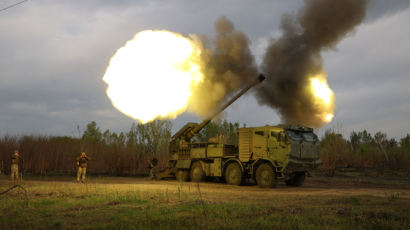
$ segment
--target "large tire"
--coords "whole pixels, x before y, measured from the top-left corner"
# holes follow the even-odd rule
[[[295,174],[294,172],[290,179],[286,180],[285,182],[287,186],[291,186],[295,187],[302,186],[304,183],[306,176],[305,172],[296,172]]]
[[[177,181],[180,181],[184,182],[189,180],[189,171],[184,169],[178,169],[175,176],[176,176]]]
[[[269,164],[265,163],[260,165],[259,165],[256,171],[256,176],[255,174],[257,184],[262,188],[271,188],[276,186],[276,177],[275,173],[273,169]]]
[[[225,179],[227,184],[236,185],[240,185],[242,182],[243,178],[243,174],[239,164],[237,163],[230,163],[227,167],[225,171]]]
[[[203,181],[205,177],[205,173],[203,169],[200,161],[197,161],[193,163],[191,167],[190,174],[191,181],[195,182],[199,182]]]

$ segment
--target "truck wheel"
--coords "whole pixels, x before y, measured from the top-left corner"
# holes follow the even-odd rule
[[[243,174],[240,167],[238,163],[230,163],[227,167],[225,171],[225,179],[227,184],[235,185],[239,185],[242,183],[243,175]]]
[[[276,176],[274,171],[272,167],[269,165],[265,163],[266,164],[262,164],[257,168],[256,173],[256,181],[258,185],[262,188],[270,188],[275,187],[276,183]]]
[[[305,172],[297,172],[293,174],[291,178],[285,181],[286,185],[291,186],[297,187],[298,186],[302,186],[305,180],[306,175]]]
[[[202,168],[200,161],[197,161],[193,163],[191,168],[190,175],[191,180],[195,182],[200,182],[204,180],[205,176],[205,174]]]
[[[175,176],[176,176],[177,181],[182,181],[184,182],[189,180],[189,174],[188,170],[180,169],[178,169]]]

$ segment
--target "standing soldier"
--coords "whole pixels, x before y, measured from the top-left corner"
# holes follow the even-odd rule
[[[80,182],[80,176],[81,178],[81,182],[83,183],[85,182],[86,172],[87,162],[92,159],[88,156],[87,156],[85,152],[81,152],[81,156],[77,158],[77,164],[78,168],[77,177],[77,182]]]
[[[19,179],[19,175],[18,168],[19,160],[22,159],[20,155],[18,150],[15,150],[13,155],[11,157],[11,180],[14,181]]]
[[[158,163],[158,159],[154,157],[155,158],[153,158],[147,162],[149,163],[148,166],[148,167],[150,171],[150,178],[153,179],[155,178],[156,174],[156,167]]]

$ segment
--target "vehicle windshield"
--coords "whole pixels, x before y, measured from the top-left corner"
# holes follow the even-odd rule
[[[317,137],[314,133],[310,133],[311,132],[307,133],[302,133],[303,137],[306,141],[310,141],[312,142],[317,141]]]
[[[286,132],[290,139],[299,141],[303,139],[303,138],[298,132],[290,130],[287,130]]]
[[[302,140],[308,141],[311,142],[317,141],[318,140],[317,135],[311,132],[300,132],[292,130],[287,130],[286,132],[290,139],[299,141]]]

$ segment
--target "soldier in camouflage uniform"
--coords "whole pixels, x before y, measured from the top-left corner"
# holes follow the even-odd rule
[[[80,178],[83,184],[85,181],[86,174],[87,162],[92,159],[88,156],[87,156],[85,152],[82,152],[80,157],[77,158],[77,164],[78,168],[77,177],[77,182],[80,182]]]
[[[18,150],[15,150],[14,153],[11,158],[11,180],[14,181],[19,179],[19,175],[18,168],[19,160],[22,159],[20,155]]]

